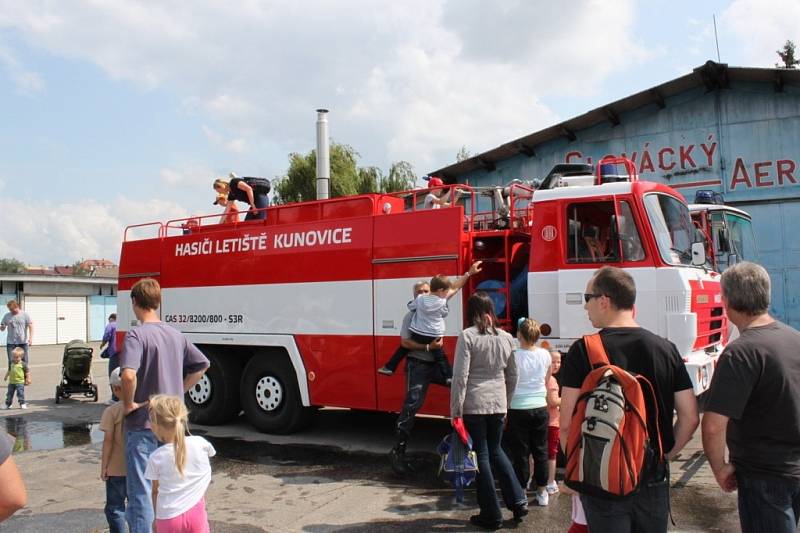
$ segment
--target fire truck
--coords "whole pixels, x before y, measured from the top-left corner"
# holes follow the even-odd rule
[[[758,252],[750,215],[744,211],[724,204],[724,200],[720,193],[705,190],[697,191],[694,203],[688,205],[693,220],[696,226],[701,232],[707,244],[706,255],[710,265],[714,270],[721,273],[728,267],[739,261],[758,261]]]
[[[284,433],[301,429],[319,406],[392,412],[399,410],[405,393],[402,370],[389,378],[376,372],[398,346],[400,327],[415,282],[437,274],[462,275],[473,261],[482,260],[482,269],[450,302],[444,340],[445,350],[452,361],[457,336],[465,325],[465,300],[476,290],[488,290],[496,305],[500,326],[512,331],[519,316],[532,316],[540,322],[544,339],[563,351],[576,339],[593,331],[583,307],[584,287],[596,268],[616,264],[632,273],[638,288],[636,319],[641,325],[673,341],[680,350],[698,394],[707,388],[728,327],[721,303],[718,274],[705,269],[704,244],[693,242],[694,228],[684,199],[668,186],[637,180],[632,164],[624,159],[601,166],[623,168],[616,174],[567,165],[559,167],[542,181],[481,189],[463,185],[447,185],[461,190],[461,200],[441,209],[422,209],[427,190],[353,196],[268,207],[266,220],[220,223],[218,215],[135,225],[126,229],[120,260],[118,335],[137,325],[128,298],[132,284],[144,277],[156,278],[162,286],[161,320],[180,330],[208,356],[212,366],[186,397],[194,423],[218,425],[243,413],[260,431]],[[432,386],[422,413],[448,415],[449,389]]]

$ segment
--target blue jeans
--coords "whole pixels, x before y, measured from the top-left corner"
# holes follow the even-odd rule
[[[8,365],[10,366],[12,359],[12,352],[15,348],[19,347],[24,350],[24,354],[22,360],[26,366],[28,363],[29,345],[26,343],[23,344],[7,344],[7,349]]]
[[[589,531],[613,532],[626,533],[666,533],[669,517],[669,475],[666,463],[659,469],[658,474],[648,474],[649,480],[643,480],[639,489],[635,494],[623,500],[613,500],[581,494],[580,498],[586,515]]]
[[[743,533],[767,532],[771,533],[796,532],[800,515],[800,480],[792,480],[775,477],[769,478],[752,477],[737,471],[738,495],[738,502],[740,522]]]
[[[125,504],[127,495],[126,476],[109,476],[106,481],[106,504],[104,510],[110,529],[110,533],[126,533],[126,506]]]
[[[261,209],[265,208],[269,206],[269,202],[267,194],[257,193],[255,191],[253,192],[254,198],[254,202],[256,209]],[[256,212],[250,211],[246,214],[245,219],[246,221],[249,220],[266,219],[267,214],[265,210]]]
[[[507,508],[511,510],[516,506],[528,503],[521,485],[518,481],[509,460],[501,446],[505,414],[475,415],[464,414],[463,419],[467,430],[473,441],[473,445],[478,457],[479,471],[476,482],[477,497],[480,510],[480,517],[488,521],[502,521],[502,513],[497,499],[494,475],[498,478],[502,495]]]
[[[400,440],[406,441],[410,436],[415,420],[415,416],[423,405],[426,398],[428,388],[431,383],[445,385],[445,378],[441,373],[439,367],[434,363],[419,360],[413,357],[408,357],[406,361],[406,396],[396,423],[397,435]]]
[[[151,499],[151,482],[144,477],[145,470],[149,456],[158,448],[158,441],[150,429],[143,430],[127,430],[126,435],[125,451],[126,455],[128,505],[126,511],[126,519],[131,533],[150,533],[154,517],[154,511]]]
[[[25,404],[24,384],[8,384],[6,400],[6,406],[11,406],[14,398],[14,394],[15,392],[20,405]]]

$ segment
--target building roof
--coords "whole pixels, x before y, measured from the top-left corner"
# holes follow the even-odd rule
[[[665,108],[667,98],[697,87],[704,87],[707,92],[728,88],[731,81],[758,82],[772,83],[776,92],[782,92],[785,85],[800,86],[800,70],[780,68],[758,68],[730,67],[726,64],[709,61],[703,65],[694,69],[691,73],[616,101],[560,123],[511,141],[485,152],[429,173],[443,178],[445,182],[452,183],[456,177],[475,170],[494,170],[496,163],[521,154],[533,156],[538,145],[562,137],[572,141],[577,139],[576,132],[606,121],[618,126],[622,114],[654,103],[660,109]]]
[[[108,285],[117,285],[117,278],[77,276],[54,275],[50,274],[40,275],[25,273],[27,274],[8,274],[0,273],[0,281],[21,282],[63,283],[91,284]]]

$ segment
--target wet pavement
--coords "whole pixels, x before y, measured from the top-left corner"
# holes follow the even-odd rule
[[[476,510],[473,491],[468,491],[465,504],[456,504],[452,490],[435,477],[439,459],[431,452],[449,426],[444,419],[420,418],[410,454],[417,473],[410,479],[397,479],[388,468],[385,453],[392,443],[392,415],[338,410],[320,410],[313,427],[303,433],[287,436],[263,435],[253,430],[243,419],[220,427],[193,427],[193,432],[209,439],[219,452],[212,462],[214,472],[206,500],[213,532],[290,531],[326,532],[331,531],[475,531],[466,521]],[[60,347],[35,347],[30,357],[35,384],[27,388],[30,409],[0,411],[0,425],[15,437],[15,457],[29,490],[29,505],[0,526],[1,532],[93,532],[108,531],[103,513],[104,485],[99,479],[100,450],[103,434],[96,428],[105,405],[76,397],[55,405],[51,397],[60,372]],[[698,434],[672,466],[672,510],[676,525],[671,531],[739,531],[735,495],[724,494],[717,488],[701,450]],[[507,520],[504,527],[526,531],[567,531],[570,519],[570,498],[557,494],[546,508],[533,507],[528,518],[520,525]],[[109,397],[104,361],[95,361],[95,378],[100,387],[100,401]]]

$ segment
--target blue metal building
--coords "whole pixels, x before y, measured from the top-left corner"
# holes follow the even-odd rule
[[[796,328],[800,328],[800,231],[793,230],[792,220],[800,220],[800,70],[733,67],[709,61],[689,74],[641,92],[431,173],[441,177],[448,183],[459,182],[477,186],[505,184],[514,179],[542,178],[558,163],[592,163],[607,155],[624,156],[634,160],[641,179],[665,183],[679,190],[691,203],[698,189],[712,189],[723,194],[726,202],[752,214],[760,262],[770,271],[773,287],[772,314]]]

